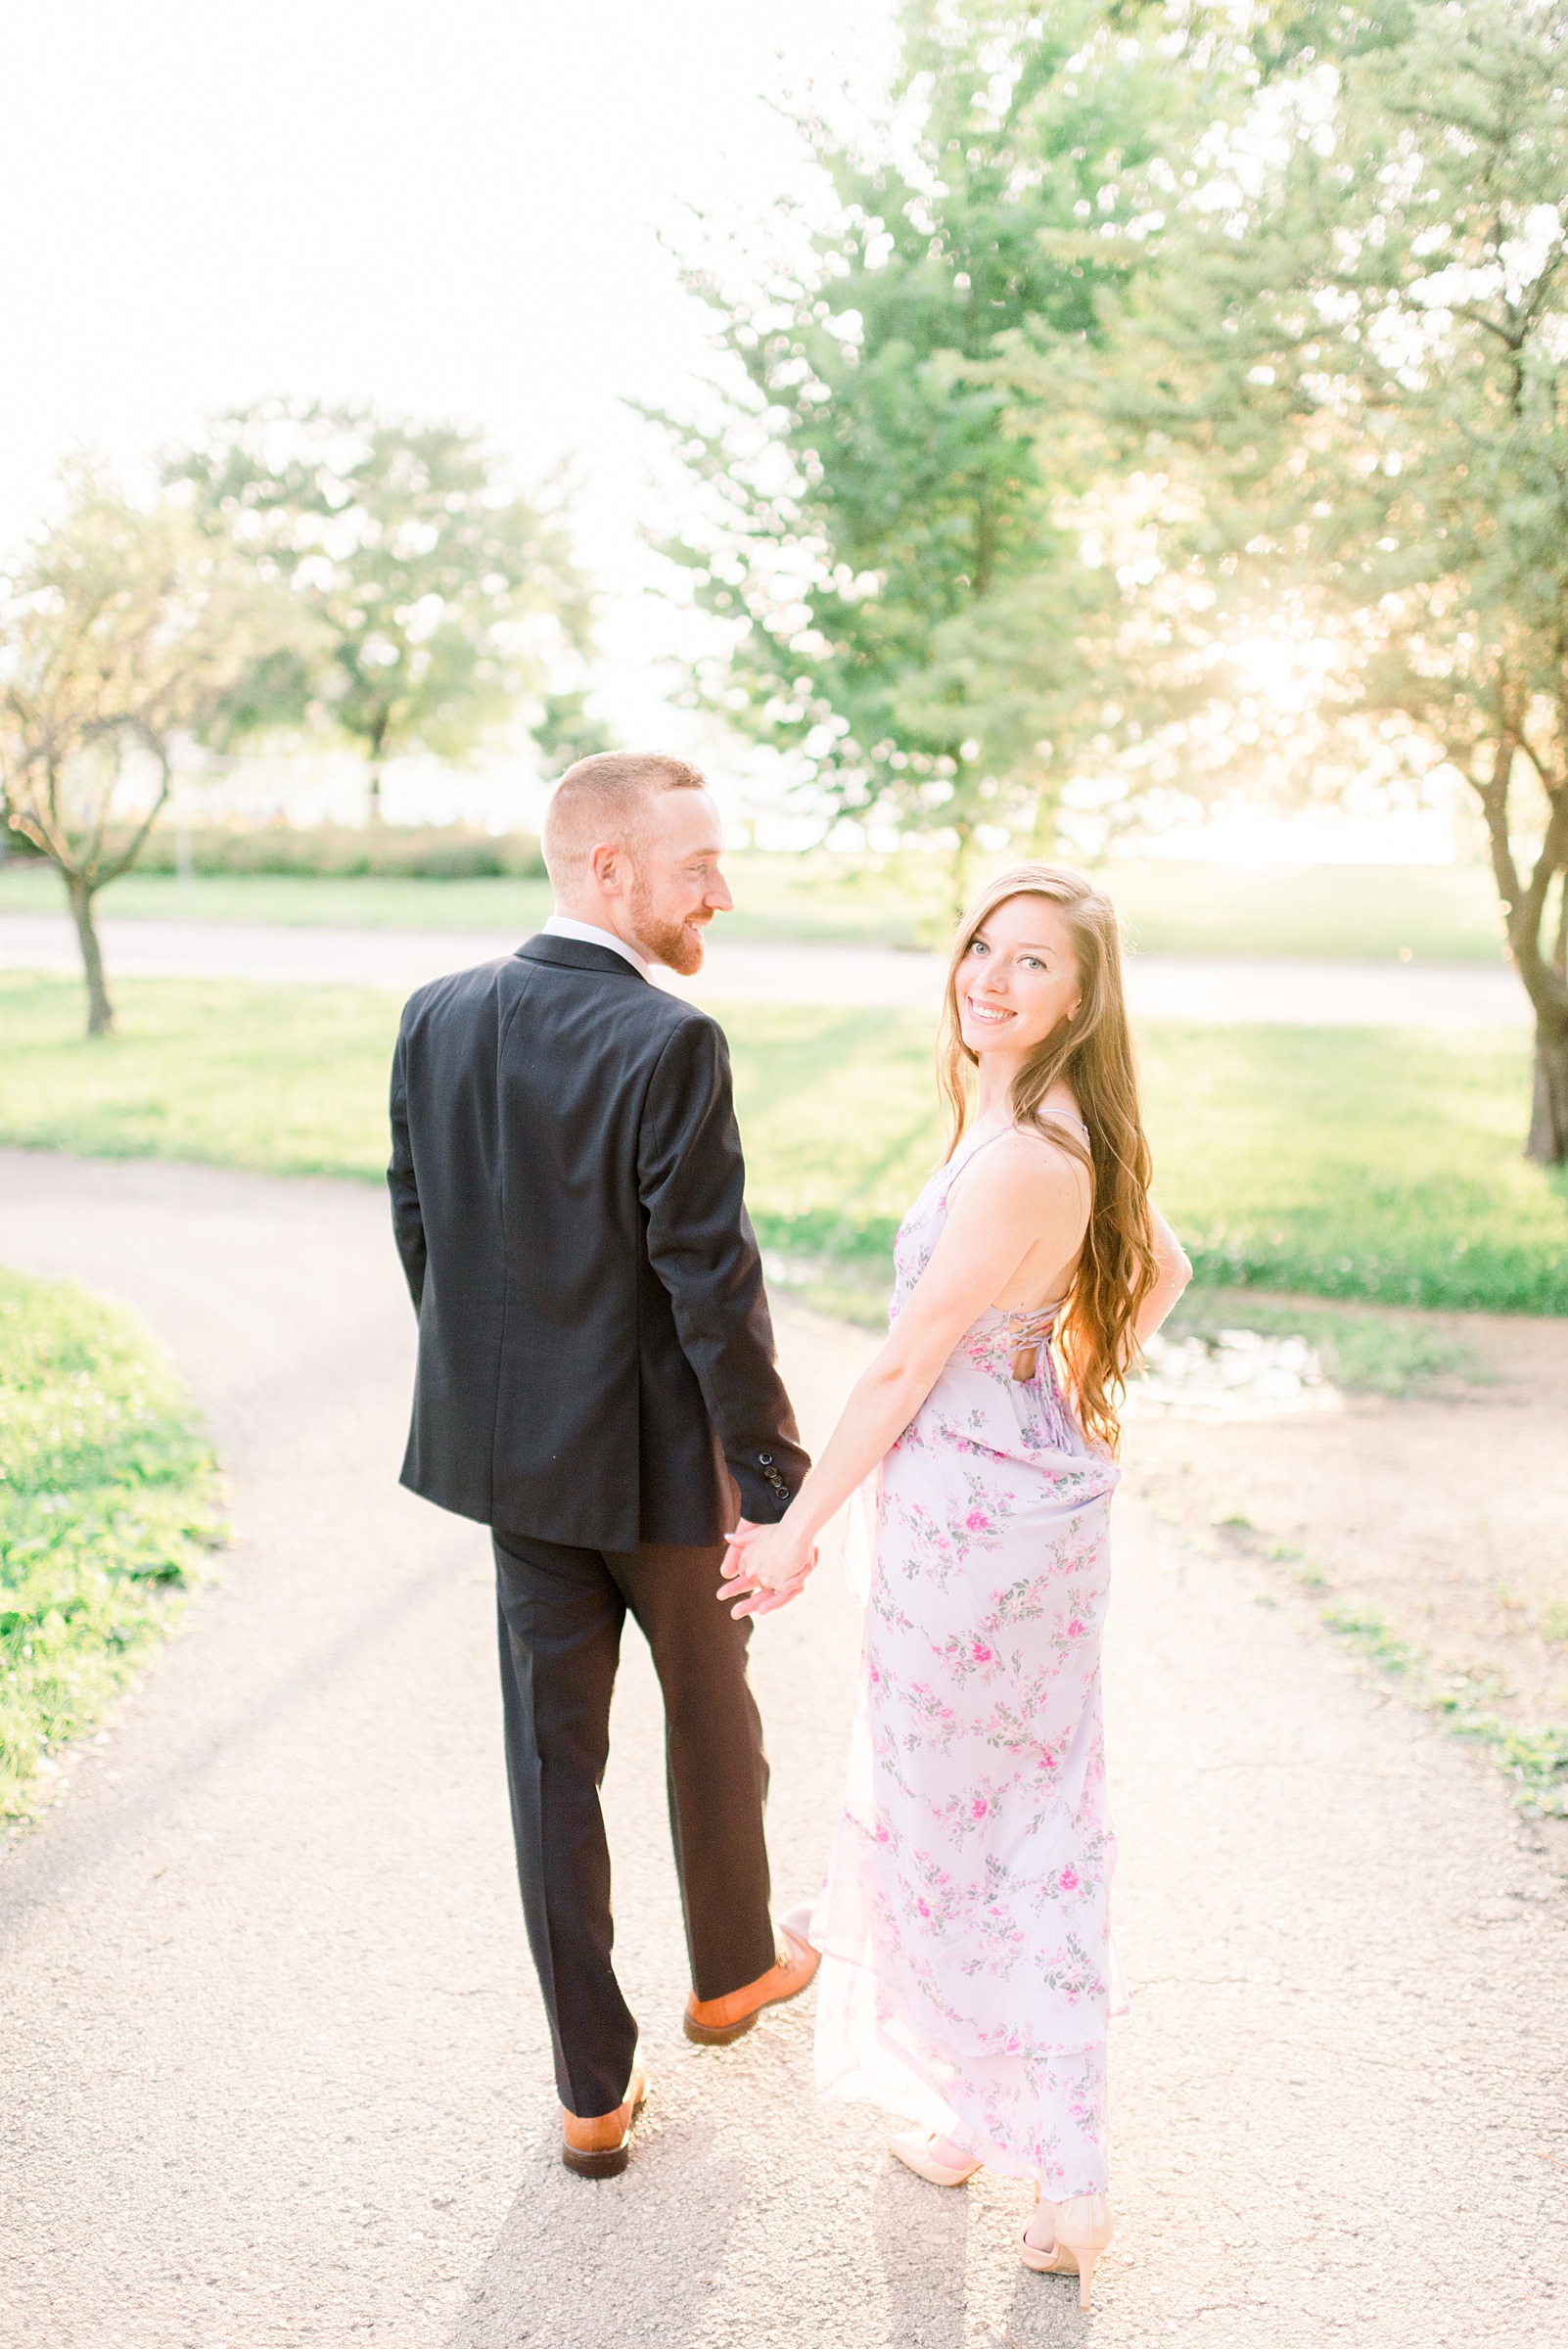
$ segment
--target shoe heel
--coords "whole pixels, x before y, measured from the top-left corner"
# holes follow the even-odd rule
[[[563,2164],[575,2174],[583,2178],[603,2180],[622,2175],[629,2166],[629,2147],[624,2143],[618,2146],[596,2151],[586,2151],[568,2145],[563,2146]]]
[[[1089,2310],[1092,2273],[1115,2231],[1114,2218],[1102,2195],[1077,2197],[1058,2206],[1056,2222],[1058,2240],[1073,2255],[1080,2277],[1080,2308]]]
[[[1084,2248],[1074,2251],[1080,2278],[1080,2307],[1083,2312],[1090,2309],[1092,2272],[1100,2255],[1098,2251]]]
[[[709,2047],[727,2047],[755,2027],[758,2015],[754,2012],[742,2017],[738,2022],[725,2026],[711,2026],[698,2022],[688,2014],[683,2016],[682,2027],[686,2038],[695,2045]]]

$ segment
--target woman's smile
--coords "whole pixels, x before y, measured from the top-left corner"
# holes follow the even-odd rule
[[[1013,1010],[1005,1005],[968,993],[965,998],[966,1008],[972,1018],[982,1021],[989,1025],[998,1025],[1014,1019],[1017,1015]]]

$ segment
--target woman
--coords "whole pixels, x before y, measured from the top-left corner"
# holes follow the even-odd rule
[[[1105,2039],[1113,1977],[1106,1904],[1115,1847],[1104,1789],[1098,1657],[1108,1588],[1107,1528],[1122,1379],[1191,1275],[1176,1239],[1151,1206],[1114,907],[1076,872],[1030,863],[985,888],[960,926],[948,977],[939,1062],[954,1124],[950,1151],[899,1228],[890,1338],[855,1387],[825,1451],[779,1524],[732,1535],[730,1597],[738,1614],[776,1607],[802,1585],[826,1522],[880,1462],[874,1555],[850,1787],[811,1938],[824,1953],[817,2028],[818,2080],[826,2093],[877,2101],[920,2124],[890,2149],[926,2180],[955,2187],[984,2165],[1036,2180],[1038,2204],[1023,2235],[1023,2260],[1038,2272],[1078,2272],[1086,2308],[1093,2263],[1110,2238]]]

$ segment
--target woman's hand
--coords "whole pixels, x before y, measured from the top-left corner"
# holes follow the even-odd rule
[[[1140,1344],[1154,1333],[1166,1319],[1192,1277],[1192,1267],[1173,1228],[1152,1203],[1150,1210],[1157,1279],[1140,1306],[1134,1331]]]
[[[791,1528],[788,1515],[777,1524],[764,1526],[743,1520],[727,1538],[729,1548],[725,1582],[716,1594],[720,1601],[739,1599],[730,1611],[736,1619],[772,1611],[796,1597],[817,1562],[817,1545],[799,1526]]]

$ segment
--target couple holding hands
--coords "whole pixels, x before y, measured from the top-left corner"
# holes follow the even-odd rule
[[[567,2166],[591,2178],[623,2170],[645,2084],[612,1958],[610,1862],[599,1799],[622,1630],[629,1607],[648,1638],[666,1705],[669,1810],[692,1970],[686,2035],[724,2045],[818,1976],[817,2077],[824,2094],[871,2100],[912,2124],[890,2150],[934,2185],[955,2187],[984,2165],[1036,2183],[1021,2254],[1031,2269],[1079,2273],[1083,2305],[1109,2236],[1106,2025],[1116,1993],[1107,1906],[1115,1844],[1106,1798],[1099,1676],[1121,1380],[1189,1277],[1179,1245],[1151,1204],[1114,907],[1078,873],[1023,864],[983,889],[957,930],[938,1044],[953,1142],[899,1227],[890,1335],[855,1386],[818,1462],[808,1463],[777,1368],[720,1028],[649,975],[700,969],[707,923],[729,907],[717,812],[696,769],[666,756],[603,754],[573,766],[553,793],[543,843],[558,910],[513,956],[428,985],[405,1007],[392,1082],[393,1225],[420,1324],[406,1485],[493,1533],[507,1764],[525,1918],[553,2039]],[[863,1485],[875,1497],[864,1638],[846,1802],[817,1904],[773,1927],[763,1822],[768,1765],[745,1665],[752,1621],[801,1591],[826,1523]]]

